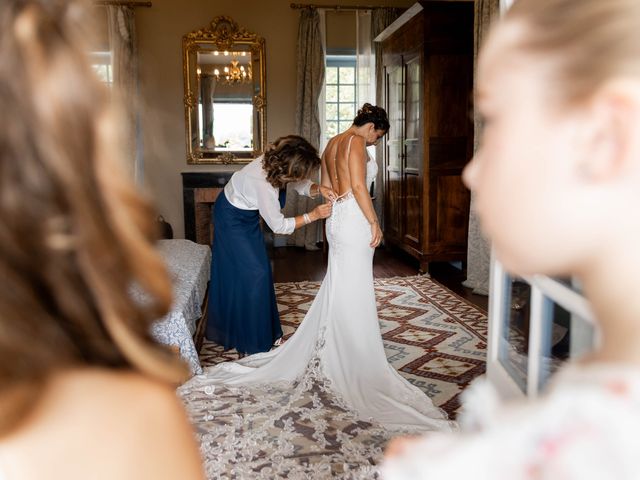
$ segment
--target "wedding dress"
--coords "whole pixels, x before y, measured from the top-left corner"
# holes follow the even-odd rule
[[[349,192],[335,202],[326,226],[329,249],[328,269],[319,291],[306,316],[292,337],[275,349],[211,367],[185,384],[180,391],[200,438],[207,474],[212,478],[223,476],[242,478],[375,478],[383,447],[390,438],[402,433],[421,433],[432,430],[449,431],[455,427],[423,392],[400,376],[387,361],[378,322],[372,270],[374,249],[370,247],[371,229],[353,194]],[[367,178],[374,178],[377,170],[375,161],[367,162]]]

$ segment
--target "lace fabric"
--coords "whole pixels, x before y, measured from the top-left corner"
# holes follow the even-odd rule
[[[341,203],[350,199],[354,199],[355,197],[351,189],[335,199],[333,203]]]
[[[378,478],[376,465],[381,459],[383,446],[390,437],[390,432],[379,425],[361,419],[331,387],[331,382],[323,371],[321,356],[324,336],[322,334],[315,348],[316,353],[308,363],[302,377],[292,382],[284,381],[239,387],[207,384],[206,376],[200,376],[179,391],[183,397],[189,398],[190,412],[198,430],[207,473],[210,479],[225,476],[232,478]],[[224,364],[214,368],[225,370]]]

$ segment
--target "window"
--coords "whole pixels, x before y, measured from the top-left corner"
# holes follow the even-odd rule
[[[249,151],[253,150],[253,105],[249,103],[241,103],[213,102],[213,138],[209,141],[203,131],[203,106],[201,102],[198,105],[200,139],[203,139],[200,146],[208,150],[227,151]]]
[[[98,77],[101,81],[109,86],[113,85],[113,78],[111,62],[111,53],[107,51],[103,52],[99,51],[97,52],[91,52],[90,57],[91,64]]]
[[[326,72],[325,117],[326,121],[325,138],[328,139],[350,127],[356,112],[356,60],[355,55],[327,55],[326,60]]]

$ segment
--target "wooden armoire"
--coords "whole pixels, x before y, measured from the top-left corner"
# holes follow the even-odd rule
[[[472,1],[420,1],[410,8],[375,39],[382,47],[383,105],[388,113],[391,127],[384,144],[383,171],[384,209],[383,222],[385,242],[401,248],[418,259],[423,272],[428,271],[428,263],[432,261],[466,260],[470,194],[461,181],[462,169],[471,158],[473,150],[473,126],[471,118],[473,79],[473,37],[474,5]]]

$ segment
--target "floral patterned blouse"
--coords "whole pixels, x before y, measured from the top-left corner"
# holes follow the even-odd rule
[[[625,480],[640,480],[640,367],[613,365],[576,366],[564,367],[555,377],[545,395],[533,401],[507,404],[500,400],[496,392],[485,378],[476,381],[466,393],[460,421],[461,430],[453,434],[435,433],[426,435],[410,446],[399,456],[387,459],[382,467],[383,479],[390,480],[425,479],[522,480]]]

